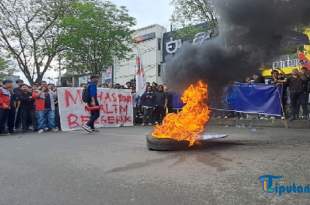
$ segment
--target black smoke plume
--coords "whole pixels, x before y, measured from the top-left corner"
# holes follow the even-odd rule
[[[197,81],[202,80],[209,84],[209,88],[218,94],[223,86],[235,81],[241,82],[258,71],[262,63],[271,63],[275,57],[279,55],[279,51],[281,46],[281,41],[286,32],[290,32],[297,27],[309,26],[310,20],[310,0],[296,0],[286,1],[264,0],[214,0],[212,2],[216,9],[219,16],[220,28],[220,34],[216,37],[210,39],[204,42],[201,46],[185,43],[182,48],[175,55],[167,57],[164,72],[164,82],[172,91],[182,91],[187,88],[190,84],[196,84]]]

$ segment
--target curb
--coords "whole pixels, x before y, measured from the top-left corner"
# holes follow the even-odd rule
[[[253,127],[268,127],[281,128],[285,128],[285,121],[283,120],[278,119],[272,120],[251,120],[231,119],[211,119],[208,123],[208,125],[219,126],[226,126],[226,125],[230,126],[243,125],[246,127],[250,126]],[[299,120],[291,121],[287,120],[288,128],[295,129],[309,129],[310,127],[310,121],[306,120]]]

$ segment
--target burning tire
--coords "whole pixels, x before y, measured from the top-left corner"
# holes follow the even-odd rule
[[[189,146],[189,141],[178,141],[173,139],[167,138],[155,138],[150,134],[146,136],[147,145],[148,149],[152,150],[165,151],[171,151],[185,149]]]

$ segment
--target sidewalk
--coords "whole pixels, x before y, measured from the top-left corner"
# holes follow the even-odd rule
[[[285,128],[285,120],[278,119],[272,120],[254,120],[228,119],[211,119],[208,123],[208,125],[220,126],[224,126],[229,125],[227,126],[245,125],[243,126],[248,127],[250,126],[255,128],[256,127],[268,127],[281,128]],[[291,121],[287,120],[287,122],[288,128],[297,129],[309,129],[310,127],[310,121],[306,120],[299,120]]]

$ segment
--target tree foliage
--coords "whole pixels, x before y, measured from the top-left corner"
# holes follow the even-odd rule
[[[13,0],[0,0],[0,41],[7,53],[7,55],[15,59],[20,69],[28,80],[30,84],[41,81],[45,73],[51,68],[51,64],[55,56],[64,49],[57,41],[58,37],[64,31],[57,26],[60,22],[60,17],[62,17],[69,12],[72,12],[72,4],[76,0]]]
[[[212,35],[218,35],[218,24],[215,11],[211,4],[206,2],[208,0],[172,0],[171,3],[175,8],[170,20],[172,21],[173,28],[176,32],[176,37],[189,39],[193,39],[197,33],[203,32],[203,28],[194,26],[197,24],[207,22],[212,30]],[[178,30],[182,28],[182,30]]]
[[[14,68],[14,66],[12,62],[8,60],[6,60],[0,56],[0,80],[3,80],[4,77],[11,74],[16,71]]]
[[[78,3],[74,5],[75,12],[71,15],[64,17],[60,26],[61,29],[66,29],[66,31],[63,35],[59,37],[59,42],[68,49],[65,53],[67,64],[66,68],[78,74],[83,74],[87,73],[100,74],[109,66],[113,65],[113,58],[120,60],[128,58],[127,53],[132,51],[130,44],[133,43],[132,35],[134,31],[130,29],[136,23],[134,18],[128,15],[128,10],[124,7],[119,8],[110,2],[106,1],[93,0],[85,3]]]

